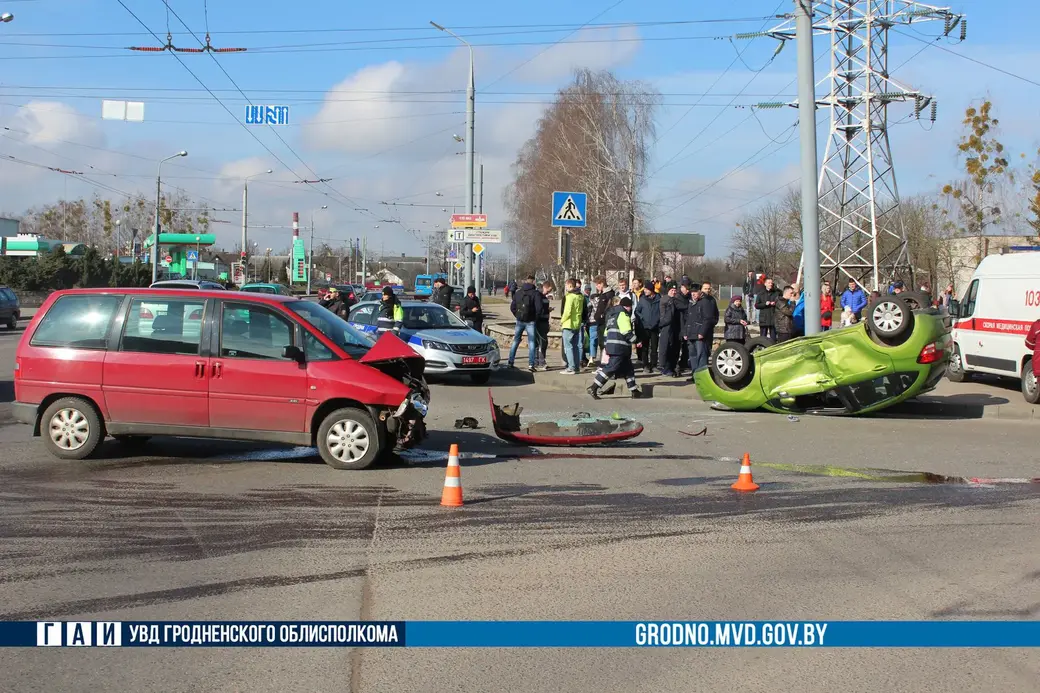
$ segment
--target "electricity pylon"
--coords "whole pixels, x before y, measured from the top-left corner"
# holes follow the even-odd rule
[[[941,37],[949,37],[959,28],[959,41],[967,38],[965,17],[943,8],[902,0],[831,0],[812,3],[813,35],[828,35],[830,42],[831,71],[817,83],[817,94],[825,90],[827,95],[817,98],[817,106],[830,108],[830,128],[819,176],[821,273],[844,285],[850,277],[865,287],[878,289],[880,282],[895,279],[914,280],[905,227],[898,213],[899,198],[888,130],[888,105],[895,102],[913,102],[913,117],[919,120],[924,112],[934,123],[937,107],[934,98],[899,83],[889,75],[889,31],[894,27],[939,21],[944,23]],[[796,37],[792,18],[764,33],[785,42]]]

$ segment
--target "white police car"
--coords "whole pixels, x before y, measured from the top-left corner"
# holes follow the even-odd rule
[[[500,363],[499,347],[496,341],[471,328],[456,314],[439,305],[427,302],[407,301],[402,303],[404,314],[403,327],[399,336],[426,360],[425,374],[468,374],[473,382],[480,384],[488,382],[491,371],[497,369]],[[371,334],[376,333],[379,308],[378,302],[362,302],[350,309],[347,321],[356,329]]]

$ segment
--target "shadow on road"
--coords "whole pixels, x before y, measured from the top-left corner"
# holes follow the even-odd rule
[[[925,396],[919,399],[905,402],[872,415],[877,418],[925,418],[942,420],[979,419],[984,416],[986,408],[1010,404],[1009,399],[1002,397],[995,397],[985,393],[965,393],[948,396]]]

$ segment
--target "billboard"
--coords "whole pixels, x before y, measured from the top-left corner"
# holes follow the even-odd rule
[[[293,238],[292,251],[290,266],[291,283],[307,283],[307,266],[304,240],[302,238],[296,237]]]

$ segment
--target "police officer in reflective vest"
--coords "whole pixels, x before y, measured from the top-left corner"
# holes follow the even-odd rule
[[[638,347],[631,317],[632,307],[631,297],[622,298],[619,305],[609,310],[606,317],[606,328],[604,346],[608,361],[597,370],[593,384],[586,391],[595,399],[599,399],[599,390],[612,378],[623,377],[633,398],[640,398],[642,394],[636,384],[634,367],[631,360],[633,343]]]
[[[391,287],[385,286],[382,292],[382,299],[379,307],[377,325],[377,334],[382,334],[388,331],[399,333],[403,325],[404,317],[404,312],[402,307]]]

